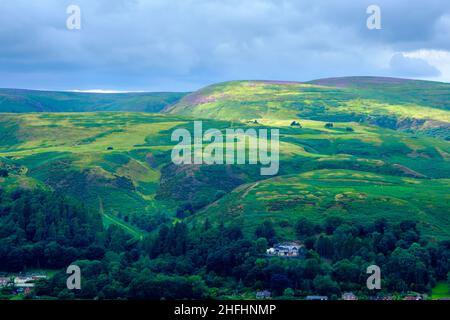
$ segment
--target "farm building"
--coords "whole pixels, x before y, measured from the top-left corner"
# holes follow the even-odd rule
[[[326,296],[308,296],[307,295],[306,300],[312,300],[310,301],[318,300],[322,300],[320,301],[327,300],[328,300],[328,297]]]
[[[8,285],[11,281],[12,280],[8,277],[0,277],[0,287],[4,287]]]
[[[34,283],[32,283],[33,279],[31,276],[18,276],[14,278],[14,286],[20,288],[29,288],[34,287]]]
[[[256,299],[269,299],[271,296],[271,292],[266,290],[262,291],[258,291],[256,294]]]
[[[296,242],[284,242],[286,243],[281,243],[274,245],[274,247],[267,249],[266,253],[270,256],[294,257],[297,257],[302,255],[303,253],[304,247],[303,245]]]
[[[358,300],[357,296],[352,292],[346,292],[342,294],[342,300]]]

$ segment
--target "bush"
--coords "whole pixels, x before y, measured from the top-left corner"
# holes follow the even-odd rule
[[[8,177],[8,171],[5,169],[0,169],[0,177]]]

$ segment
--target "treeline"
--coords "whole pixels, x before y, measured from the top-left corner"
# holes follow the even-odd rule
[[[0,271],[21,271],[30,268],[60,268],[79,258],[96,259],[104,254],[102,219],[98,213],[90,211],[79,203],[51,192],[42,191],[16,190],[8,193],[0,188]]]
[[[0,190],[0,271],[21,271],[31,268],[56,268],[61,270],[53,278],[38,285],[35,294],[40,297],[99,299],[151,299],[254,298],[257,290],[270,290],[273,296],[289,298],[301,298],[315,293],[337,299],[344,292],[351,291],[362,297],[378,294],[366,288],[367,266],[375,264],[382,269],[382,294],[415,292],[428,293],[437,282],[447,279],[450,268],[450,241],[431,241],[422,235],[415,221],[405,221],[394,224],[381,220],[363,225],[351,223],[338,218],[330,218],[322,223],[315,223],[303,218],[296,222],[297,240],[304,244],[304,254],[299,258],[268,257],[265,253],[267,248],[283,240],[269,220],[257,227],[252,235],[244,234],[240,226],[211,223],[207,220],[199,224],[191,225],[182,222],[161,225],[157,231],[140,240],[134,238],[115,225],[104,230],[100,215],[87,209],[80,203],[51,192],[19,190],[8,192]],[[69,291],[66,287],[66,268],[71,264],[80,265],[82,274],[82,290]]]
[[[297,222],[298,239],[305,245],[306,252],[303,258],[266,257],[265,251],[271,244],[280,241],[272,224],[268,221],[258,227],[253,236],[245,236],[238,225],[213,225],[207,221],[200,225],[189,226],[182,222],[171,225],[163,225],[156,234],[148,236],[141,241],[132,241],[119,228],[106,244],[104,257],[95,261],[77,261],[82,270],[82,291],[68,291],[65,287],[66,274],[62,271],[49,282],[40,284],[37,294],[41,296],[49,295],[61,298],[152,299],[182,299],[255,297],[255,291],[267,289],[275,296],[287,298],[301,298],[311,294],[327,295],[331,298],[338,298],[342,292],[351,291],[362,297],[379,294],[406,293],[411,291],[428,294],[437,281],[446,279],[450,268],[450,241],[430,242],[421,235],[415,222],[409,221],[393,224],[381,220],[365,225],[357,225],[333,217],[318,225],[303,218]],[[369,291],[366,287],[366,267],[375,264],[382,269],[382,292]]]

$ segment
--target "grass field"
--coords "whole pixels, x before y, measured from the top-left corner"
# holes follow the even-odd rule
[[[108,227],[109,225],[114,224],[120,227],[128,233],[132,235],[138,239],[142,240],[144,233],[136,228],[127,224],[121,220],[116,217],[107,214],[103,214],[103,218],[105,226]]]
[[[439,299],[450,298],[450,290],[447,283],[445,282],[439,282],[432,290],[432,299]]]

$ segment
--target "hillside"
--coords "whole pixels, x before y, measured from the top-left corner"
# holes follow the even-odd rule
[[[176,166],[171,163],[170,154],[175,143],[170,140],[172,130],[181,127],[193,131],[192,118],[169,114],[101,112],[97,113],[54,113],[6,114],[0,117],[0,168],[7,168],[8,177],[0,177],[1,188],[48,188],[79,199],[85,204],[103,213],[105,224],[115,224],[134,235],[141,235],[143,231],[152,231],[165,222],[185,219],[195,224],[210,217],[213,223],[239,221],[245,233],[251,233],[255,226],[270,218],[287,239],[293,237],[291,222],[303,216],[319,221],[331,216],[362,222],[384,217],[397,222],[401,219],[417,219],[425,235],[440,238],[450,238],[449,200],[448,191],[450,184],[450,144],[441,139],[402,132],[356,122],[335,123],[332,128],[326,127],[326,122],[315,120],[301,120],[302,128],[290,126],[291,120],[262,119],[257,123],[240,123],[242,128],[280,128],[280,174],[268,180],[259,174],[259,165],[194,165]],[[215,128],[222,130],[236,125],[236,121],[204,120],[204,129]]]
[[[0,112],[20,113],[29,112],[77,112],[100,111],[131,111],[158,112],[169,105],[174,103],[186,94],[184,93],[167,93],[163,92],[157,93],[116,93],[112,94],[100,93],[60,92],[14,89],[0,89]]]
[[[450,136],[449,85],[441,83],[387,78],[353,77],[317,80],[310,83],[270,81],[238,81],[216,84],[190,94],[98,94],[64,93],[11,90],[2,91],[7,97],[0,106],[12,110],[17,105],[10,103],[11,96],[32,111],[53,110],[148,110],[165,108],[163,113],[128,112],[28,113],[19,114],[7,113],[0,118],[0,169],[7,168],[9,175],[0,178],[3,188],[41,188],[55,190],[76,198],[103,214],[105,224],[115,224],[135,236],[141,237],[145,232],[155,230],[164,222],[186,220],[195,224],[210,216],[214,222],[238,223],[250,234],[257,225],[268,219],[273,221],[279,232],[287,238],[293,238],[293,221],[303,216],[319,222],[330,216],[337,216],[356,222],[373,221],[381,217],[397,222],[407,218],[417,220],[426,235],[441,238],[450,237],[449,198],[448,194],[450,174]],[[223,131],[229,127],[280,129],[280,167],[278,175],[270,179],[260,175],[259,166],[239,165],[173,165],[170,156],[173,145],[171,134],[174,129],[182,127],[193,132],[193,119],[203,119],[203,129],[216,128]],[[291,126],[293,120],[300,122],[300,126]]]
[[[226,224],[241,224],[245,230],[255,230],[261,220],[267,220],[272,221],[281,235],[288,238],[295,238],[295,222],[299,216],[307,218],[311,221],[320,222],[331,216],[339,216],[356,223],[365,223],[381,218],[395,222],[407,218],[416,221],[420,221],[420,225],[427,233],[439,237],[447,237],[450,220],[448,205],[450,198],[447,191],[450,185],[450,179],[436,179],[432,180],[387,176],[359,171],[341,170],[317,170],[300,174],[288,175],[242,186],[207,208],[196,220],[206,219],[222,221]]]
[[[307,83],[272,81],[234,81],[212,85],[184,97],[178,102],[165,108],[164,112],[194,117],[233,120],[272,119],[293,120],[306,119],[336,122],[363,122],[387,128],[413,131],[450,140],[450,84],[434,82],[387,78],[365,77],[350,77],[318,80]]]

